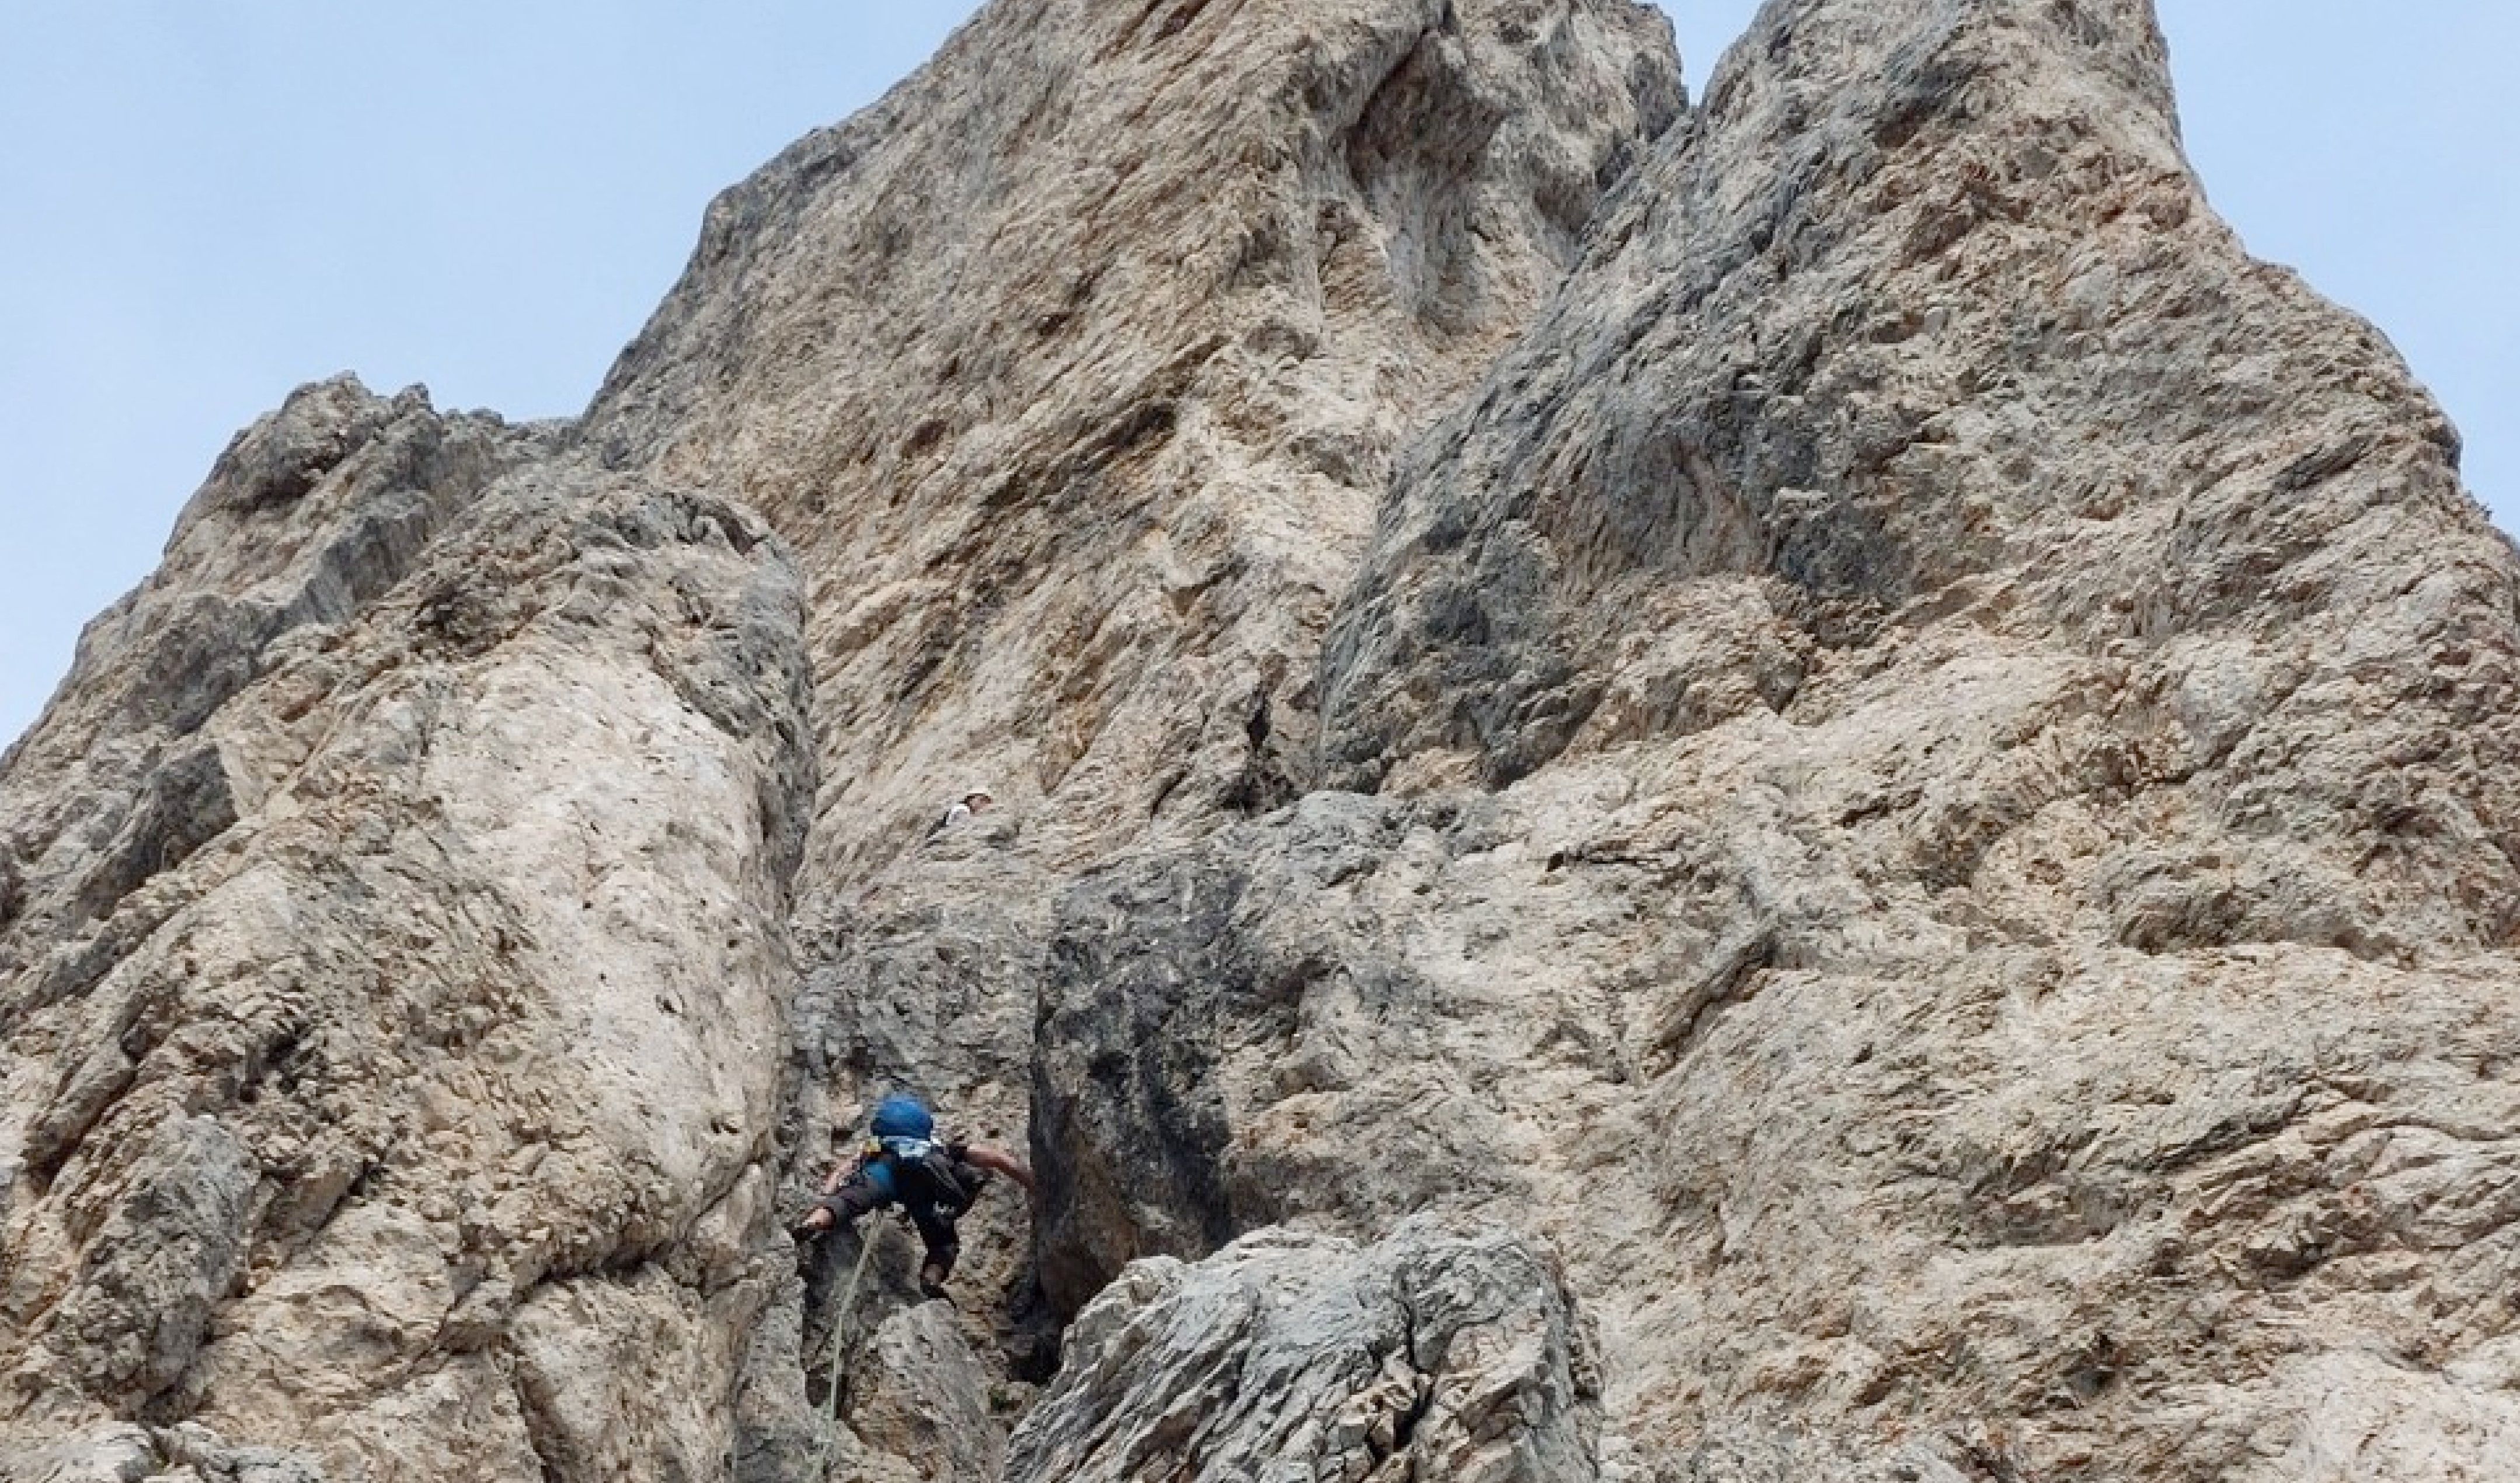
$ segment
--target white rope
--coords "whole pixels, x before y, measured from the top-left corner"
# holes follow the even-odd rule
[[[820,1456],[815,1474],[817,1483],[829,1478],[833,1444],[837,1428],[836,1411],[842,1384],[846,1324],[879,1229],[873,1221],[859,1222],[860,1252],[832,1315],[828,1357],[828,1377]]]

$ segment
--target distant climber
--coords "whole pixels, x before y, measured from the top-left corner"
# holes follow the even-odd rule
[[[967,793],[953,803],[927,831],[930,837],[966,823],[994,805],[993,796],[984,789],[976,789]]]
[[[1030,1169],[1008,1152],[985,1144],[938,1141],[931,1111],[915,1097],[889,1095],[876,1107],[863,1150],[837,1165],[823,1184],[823,1196],[799,1225],[799,1234],[810,1238],[834,1228],[847,1231],[864,1215],[898,1203],[918,1231],[926,1251],[918,1281],[924,1296],[940,1297],[960,1252],[956,1222],[971,1206],[992,1172],[1005,1174],[1029,1192],[1035,1186]]]

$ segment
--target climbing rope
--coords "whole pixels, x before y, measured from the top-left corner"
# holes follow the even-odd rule
[[[829,1477],[832,1452],[837,1426],[836,1412],[842,1384],[846,1324],[879,1230],[870,1221],[859,1233],[860,1251],[832,1318],[828,1355],[828,1377],[820,1454],[814,1476],[818,1483]]]

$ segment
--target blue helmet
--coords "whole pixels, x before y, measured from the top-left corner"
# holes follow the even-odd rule
[[[934,1119],[926,1106],[914,1097],[902,1094],[894,1094],[883,1099],[875,1109],[871,1124],[871,1133],[878,1139],[892,1138],[924,1139],[933,1137]]]

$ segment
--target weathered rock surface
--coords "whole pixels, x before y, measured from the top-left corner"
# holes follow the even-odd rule
[[[815,1479],[1489,1477],[1607,1480],[2459,1479],[2518,1473],[2520,765],[2520,562],[2458,487],[2455,435],[2376,334],[2240,250],[2181,158],[2161,38],[2142,0],[1776,0],[1689,112],[1660,21],[1620,0],[999,0],[883,104],[803,142],[714,205],[692,268],[579,423],[524,428],[327,382],[242,435],[184,517],[159,575],[98,621],[47,718],[0,763],[0,1477]],[[988,1192],[951,1303],[917,1302],[910,1240],[883,1226],[845,1314],[851,1239],[796,1256],[781,1232],[854,1108],[891,1082],[938,1097],[957,1130],[1031,1146],[1042,1197]],[[945,799],[977,785],[1007,806],[931,833]]]
[[[1121,1257],[1284,1218],[1370,1231],[1399,1208],[1466,1204],[1555,1236],[1603,1335],[1610,1417],[1667,1476],[2453,1477],[2495,1472],[2520,1413],[2498,1380],[2515,1249],[2512,1050],[2514,561],[2456,484],[2454,436],[2376,335],[2240,252],[2183,168],[2146,6],[1912,3],[1773,5],[1691,117],[1609,203],[1543,323],[1407,458],[1323,665],[1327,776],[1381,797],[1317,796],[1200,846],[1105,868],[1066,900],[1045,1008],[1037,1134],[1066,1177],[1045,1224],[1044,1281],[1085,1292]],[[1130,1182],[1150,1149],[1201,1179]]]
[[[381,454],[324,464],[360,437],[454,439],[414,397],[386,403],[333,382],[248,433],[177,540],[236,522],[197,564],[180,561],[89,640],[98,690],[78,685],[12,759],[5,816],[34,827],[0,1013],[11,1047],[0,1156],[8,1181],[2,1450],[122,1416],[289,1447],[338,1477],[612,1475],[675,1464],[710,1474],[727,1449],[731,1357],[788,1263],[766,1260],[791,966],[783,923],[811,791],[797,584],[774,536],[720,501],[532,466],[477,490],[418,488]],[[259,562],[277,616],[185,649],[200,613],[240,606],[225,561]],[[183,667],[199,696],[169,708],[131,654],[231,652],[235,668]],[[222,809],[163,808],[170,775]]]
[[[1586,1483],[1600,1476],[1597,1371],[1588,1338],[1552,1260],[1503,1229],[1451,1236],[1424,1223],[1406,1223],[1386,1241],[1365,1251],[1340,1238],[1265,1230],[1244,1237],[1193,1268],[1160,1255],[1129,1267],[1079,1314],[1069,1332],[1065,1368],[1015,1435],[1005,1475],[1010,1483],[1096,1483],[1160,1476],[1194,1483],[1384,1483],[1436,1477],[1470,1483]]]
[[[817,881],[852,886],[914,844],[967,777],[1027,812],[1023,853],[1064,865],[1133,841],[1165,818],[1193,824],[1284,801],[1310,761],[1318,638],[1366,536],[1396,446],[1489,364],[1573,262],[1594,202],[1681,103],[1667,22],[1629,0],[1264,0],[1112,6],[1086,0],[1010,0],[986,8],[931,65],[848,124],[811,136],[714,204],[692,267],[595,399],[582,434],[608,461],[735,494],[763,511],[806,558],[824,786],[811,852]]]
[[[1622,0],[1285,2],[1137,15],[1076,3],[997,5],[886,104],[795,149],[715,207],[691,272],[579,425],[517,431],[330,384],[242,439],[133,612],[111,614],[57,709],[10,765],[5,910],[13,1052],[13,1423],[28,1436],[111,1416],[201,1416],[239,1437],[307,1439],[337,1470],[799,1475],[818,1450],[800,1360],[827,1326],[832,1256],[796,1283],[765,1244],[773,1205],[815,1173],[825,1127],[878,1081],[914,1076],[976,1130],[1022,1142],[1041,927],[1078,861],[1291,796],[1311,752],[1313,655],[1398,443],[1487,364],[1572,262],[1591,204],[1681,101],[1666,26]],[[968,1223],[971,1353],[1030,1372],[1048,1364],[1023,1297],[1024,1211],[1001,1193]],[[985,777],[1021,820],[913,852],[943,793]],[[612,552],[578,528],[638,500],[700,501],[696,525]],[[788,570],[737,499],[792,541],[803,587],[762,604],[755,575],[681,560],[718,536],[776,582]],[[196,1053],[184,1030],[267,998],[271,1027]],[[896,1332],[908,1287],[895,1251],[871,1280],[877,1333]],[[148,1237],[111,1272],[85,1265],[112,1209]],[[877,1408],[850,1420],[910,1465],[935,1459]],[[570,588],[566,623],[531,619],[537,584]],[[791,885],[806,976],[790,993],[786,919]],[[79,1180],[108,1142],[128,1166]],[[219,894],[244,879],[259,918]]]
[[[234,1448],[198,1423],[186,1422],[170,1427],[149,1428],[125,1424],[108,1426],[91,1434],[0,1457],[0,1478],[13,1483],[322,1483],[324,1473],[302,1456],[272,1448]]]
[[[805,140],[714,204],[692,267],[589,409],[581,441],[611,468],[720,490],[758,508],[800,553],[821,782],[795,921],[805,979],[793,1021],[800,1099],[788,1127],[810,1177],[828,1132],[888,1083],[935,1096],[964,1132],[1026,1141],[1034,1004],[1056,902],[1079,869],[1148,839],[1185,839],[1294,797],[1314,765],[1316,655],[1334,602],[1354,571],[1396,449],[1508,344],[1572,262],[1594,202],[1681,106],[1667,24],[1626,0],[1299,0],[1140,7],[1035,0],[990,6],[925,69],[866,114]],[[1027,1211],[1002,1189],[967,1224],[968,1336],[1013,1372],[1036,1379],[1050,1359],[1052,1320],[1029,1281]],[[951,835],[928,834],[947,798],[988,786],[1005,808]],[[906,1253],[879,1273],[878,1305],[910,1301]],[[818,1310],[846,1252],[820,1253],[806,1303]]]
[[[870,1471],[889,1470],[903,1479],[995,1479],[1003,1460],[1003,1419],[994,1414],[990,1370],[970,1345],[948,1305],[929,1302],[895,1313],[877,1329],[847,1377],[850,1429],[869,1441]]]
[[[37,726],[9,749],[0,788],[0,972],[18,974],[41,952],[107,920],[129,893],[235,823],[241,809],[225,766],[201,734],[210,718],[294,642],[345,619],[407,577],[429,540],[502,472],[550,449],[550,429],[514,428],[479,415],[441,417],[418,391],[382,400],[345,378],[309,386],[237,438],[180,517],[158,573],[89,625],[69,676]]]

